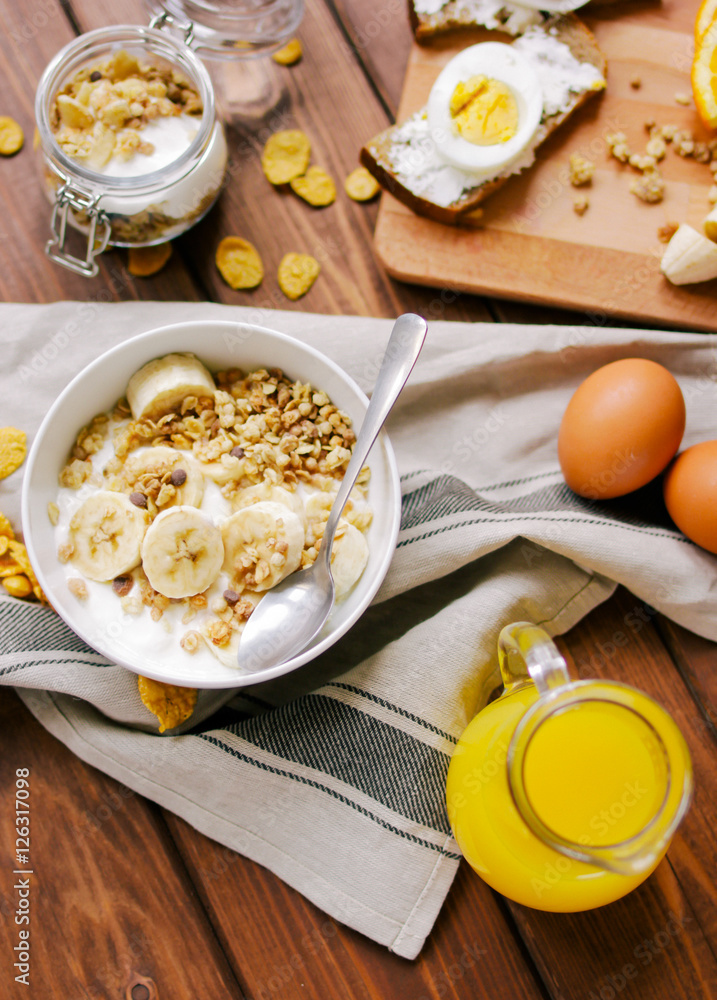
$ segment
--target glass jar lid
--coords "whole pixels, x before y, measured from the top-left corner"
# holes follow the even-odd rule
[[[281,47],[294,35],[303,15],[304,0],[145,0],[154,18],[165,18],[186,33],[191,30],[192,46],[197,53],[206,57],[232,59],[264,55]]]

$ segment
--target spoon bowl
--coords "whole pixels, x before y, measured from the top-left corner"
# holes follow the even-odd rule
[[[312,566],[292,574],[265,594],[250,616],[241,637],[237,657],[238,667],[244,671],[255,672],[283,663],[302,652],[321,631],[332,610],[335,600],[335,589],[330,566],[333,539],[342,513],[357,478],[380,431],[414,366],[424,342],[427,330],[426,320],[415,314],[406,313],[399,317],[394,325],[365,417],[355,443],[351,459],[332,506],[322,538],[318,556]]]

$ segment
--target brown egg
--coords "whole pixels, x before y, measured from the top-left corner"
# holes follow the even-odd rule
[[[711,552],[717,553],[717,439],[693,445],[677,456],[665,475],[663,487],[664,497],[668,512],[679,529],[692,541]]]
[[[562,418],[558,442],[559,461],[568,486],[579,495],[592,499],[606,499],[624,495],[645,485],[665,468],[678,449],[685,428],[685,404],[679,385],[670,372],[658,363],[646,359],[632,358],[610,363],[593,372],[576,390]]]

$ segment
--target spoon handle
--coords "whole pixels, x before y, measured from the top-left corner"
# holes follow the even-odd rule
[[[340,485],[325,528],[320,551],[327,561],[330,557],[333,537],[348,497],[378,435],[414,366],[425,340],[427,329],[426,320],[415,314],[407,313],[398,317],[394,325],[364,419],[356,440],[352,456]]]

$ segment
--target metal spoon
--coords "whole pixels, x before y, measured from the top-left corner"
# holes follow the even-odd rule
[[[317,558],[309,568],[293,573],[265,594],[249,618],[241,637],[238,650],[238,667],[253,672],[284,663],[305,649],[322,629],[334,605],[335,591],[330,565],[330,558],[334,534],[352,488],[382,427],[412,370],[425,340],[427,326],[423,317],[408,313],[400,316],[394,325],[369,405],[355,443],[352,456],[331,509]]]

